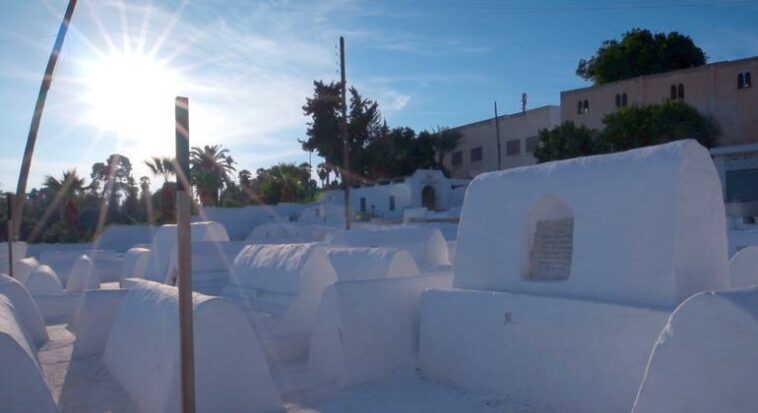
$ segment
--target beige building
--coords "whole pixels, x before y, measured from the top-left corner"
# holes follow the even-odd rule
[[[758,56],[745,59],[720,62],[689,69],[679,70],[561,92],[561,119],[599,130],[603,129],[602,118],[622,107],[632,105],[655,104],[670,100],[681,100],[696,108],[702,113],[712,116],[720,125],[721,133],[711,151],[722,181],[728,214],[735,217],[758,217],[758,88],[755,83],[758,72]]]
[[[498,147],[497,130],[494,117],[489,119],[453,128],[464,135],[457,148],[444,156],[443,163],[453,178],[471,178],[484,172],[532,164],[536,163],[533,152],[538,143],[538,132],[542,129],[550,129],[559,124],[561,111],[559,106],[545,106],[514,114],[499,116],[498,122],[500,141],[500,166],[498,166]]]
[[[624,106],[662,103],[669,100],[681,100],[698,109],[701,113],[713,116],[721,126],[721,134],[715,146],[726,146],[758,143],[758,92],[753,77],[758,75],[758,57],[714,63],[698,67],[639,77],[631,79],[561,92],[561,115],[563,121],[572,121],[577,124],[600,130],[603,128],[602,118]]]

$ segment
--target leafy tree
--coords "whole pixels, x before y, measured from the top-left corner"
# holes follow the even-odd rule
[[[224,148],[220,145],[206,145],[203,147],[193,147],[190,154],[190,173],[192,183],[196,186],[202,206],[217,206],[219,201],[219,194],[221,190],[231,182],[230,174],[236,171],[233,165],[235,163],[233,159],[229,154],[229,150]]]
[[[90,176],[92,179],[93,187],[102,187],[104,191],[100,194],[109,200],[114,199],[117,203],[120,199],[124,199],[136,186],[132,174],[132,166],[128,157],[117,154],[111,154],[105,162],[100,162],[93,164]]]
[[[535,150],[534,155],[538,162],[543,162],[566,159],[603,153],[607,151],[607,147],[603,141],[601,135],[598,131],[587,128],[584,126],[576,126],[572,121],[566,121],[551,130],[545,129],[539,131],[539,144]]]
[[[712,118],[701,114],[693,107],[681,101],[669,101],[664,103],[642,106],[631,106],[610,114],[602,120],[605,126],[604,138],[613,151],[618,151],[659,144],[676,140],[690,138],[697,140],[706,147],[710,147],[720,132],[720,128],[716,121]]]
[[[306,133],[307,139],[300,142],[304,151],[315,151],[331,165],[342,165],[342,144],[339,126],[341,116],[340,112],[341,104],[341,90],[340,83],[332,82],[327,84],[323,81],[314,81],[314,95],[306,98],[306,103],[302,108],[305,115],[311,118]]]
[[[341,92],[340,83],[334,82],[327,84],[322,81],[314,81],[314,96],[306,98],[306,103],[303,107],[304,115],[311,117],[306,134],[308,139],[300,141],[304,151],[316,151],[332,169],[341,169],[344,164],[343,157],[343,144],[340,132],[341,112]],[[371,141],[381,135],[382,127],[382,120],[377,102],[362,97],[355,87],[350,87],[349,94],[347,126],[350,169],[353,174],[359,176],[366,176],[366,155],[365,150]]]
[[[579,61],[576,74],[586,80],[591,80],[596,84],[606,83],[651,74],[699,66],[706,64],[707,56],[703,50],[694,44],[691,38],[677,32],[663,33],[653,33],[648,30],[635,28],[625,33],[620,41],[614,39],[605,41],[592,57],[587,60],[583,59]]]
[[[433,140],[433,144],[437,157],[437,164],[440,169],[444,169],[443,164],[444,155],[455,149],[463,136],[460,131],[447,128],[438,128],[437,131],[432,134]]]

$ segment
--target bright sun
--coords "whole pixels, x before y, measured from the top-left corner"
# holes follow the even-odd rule
[[[174,120],[174,98],[178,91],[178,77],[165,63],[142,54],[114,53],[87,64],[85,76],[86,90],[84,97],[91,109],[87,116],[88,122],[102,129],[115,132],[120,136],[136,140],[148,139],[160,133],[166,129],[173,130]]]

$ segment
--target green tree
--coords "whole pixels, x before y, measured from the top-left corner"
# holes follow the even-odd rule
[[[433,141],[433,145],[437,158],[437,165],[439,169],[444,169],[443,162],[444,156],[455,149],[463,136],[460,131],[451,129],[446,127],[441,128],[439,126],[436,131],[432,133]]]
[[[100,195],[105,198],[113,198],[117,201],[125,198],[136,188],[135,181],[132,175],[132,166],[128,157],[117,154],[111,154],[105,162],[100,162],[93,164],[90,176],[93,183],[92,187],[103,188],[103,192]]]
[[[596,85],[635,77],[704,65],[708,57],[703,50],[694,44],[691,38],[677,32],[663,33],[653,33],[649,30],[635,28],[623,34],[621,40],[606,40],[591,58],[587,60],[583,59],[579,61],[576,74],[586,80],[592,80]]]
[[[316,180],[311,179],[311,173],[309,165],[305,163],[298,165],[291,163],[282,163],[267,169],[258,169],[256,178],[254,180],[253,186],[259,186],[260,190],[261,201],[267,204],[276,204],[282,202],[309,202],[313,200],[317,186]]]
[[[306,134],[307,138],[301,144],[304,151],[315,151],[331,165],[341,165],[342,157],[342,142],[340,136],[339,124],[341,116],[340,112],[341,106],[341,92],[340,83],[332,82],[327,84],[323,81],[314,81],[314,95],[306,98],[306,102],[302,109],[305,116],[310,117]]]
[[[340,133],[340,124],[342,120],[341,107],[341,92],[340,83],[334,82],[327,84],[322,81],[314,81],[314,96],[306,98],[306,103],[303,107],[304,114],[311,118],[306,134],[306,140],[300,142],[304,151],[315,151],[335,170],[341,169],[343,165],[343,148],[342,137]],[[348,132],[348,141],[350,168],[352,174],[362,177],[367,177],[366,148],[372,140],[380,136],[382,131],[382,119],[377,102],[362,97],[355,87],[350,87],[349,94],[346,123]]]
[[[642,106],[631,106],[610,114],[603,119],[604,126],[604,139],[613,151],[619,151],[668,142],[676,140],[689,138],[698,140],[703,146],[710,147],[720,132],[719,124],[713,118],[701,114],[693,107],[681,101],[669,101],[664,103]]]
[[[535,148],[534,155],[538,162],[543,162],[566,159],[603,153],[607,152],[607,146],[603,141],[601,135],[598,131],[587,128],[584,126],[576,126],[572,121],[567,121],[550,130],[546,129],[540,130],[539,135],[539,145]]]
[[[231,182],[230,175],[237,170],[233,166],[234,162],[233,158],[229,154],[229,150],[224,148],[220,145],[206,145],[202,147],[193,147],[190,154],[190,169],[191,181],[197,189],[202,206],[217,206],[219,201],[219,194],[221,190]]]

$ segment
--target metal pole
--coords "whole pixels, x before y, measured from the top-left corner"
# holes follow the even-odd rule
[[[501,156],[502,158],[501,149],[501,143],[499,125],[499,119],[498,114],[497,103],[495,100],[494,104],[495,120],[496,135],[497,143],[497,152],[498,170],[502,170],[501,161]]]
[[[21,216],[26,196],[26,189],[31,162],[47,94],[52,81],[55,69],[77,0],[69,0],[68,6],[66,10],[50,56],[48,61],[43,79],[40,87],[30,128],[20,171],[15,200],[16,204],[13,210],[14,215],[12,220],[14,224],[13,230],[16,235],[20,232]]]
[[[177,278],[179,301],[180,345],[181,373],[181,404],[183,413],[194,413],[195,409],[193,320],[192,283],[190,217],[191,213],[189,175],[189,126],[188,99],[184,97],[177,97],[175,103],[176,135],[176,168],[177,184],[176,199],[177,221],[178,274]]]
[[[350,197],[351,189],[349,159],[349,152],[347,122],[346,84],[345,53],[344,37],[340,36],[340,57],[341,81],[342,119],[340,124],[340,128],[343,144],[343,167],[342,171],[343,183],[345,190],[345,201],[344,203],[346,230],[350,230],[351,226],[351,201]]]
[[[10,277],[14,277],[14,256],[13,252],[14,236],[14,229],[12,216],[13,208],[13,197],[11,193],[6,193],[7,215],[7,223],[8,253],[8,274]]]

